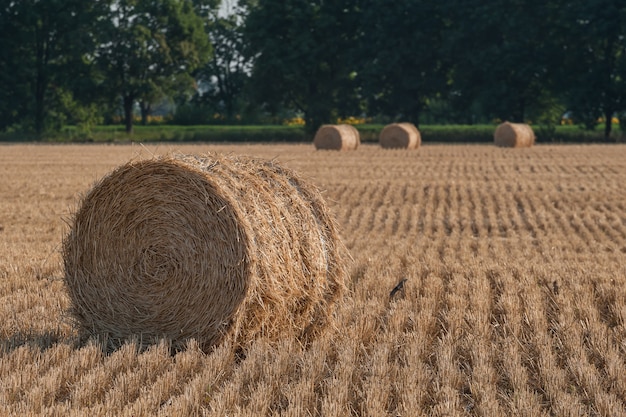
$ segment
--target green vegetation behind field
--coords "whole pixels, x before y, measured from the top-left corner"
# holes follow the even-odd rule
[[[41,140],[47,142],[72,143],[89,142],[107,143],[140,142],[299,142],[312,141],[312,137],[306,133],[303,126],[271,125],[199,125],[193,126],[159,125],[135,126],[133,134],[127,135],[122,125],[97,126],[91,132],[83,132],[74,127],[67,127],[53,136],[42,138],[23,133],[8,133],[0,134],[0,142],[21,142]],[[496,125],[484,124],[482,125],[424,125],[420,127],[423,142],[450,143],[491,143]],[[606,142],[600,128],[593,131],[584,130],[572,124],[548,128],[533,126],[538,143],[599,143]],[[379,124],[361,124],[354,126],[359,130],[362,143],[378,142],[378,135],[385,125]],[[624,141],[626,136],[616,127],[608,143]]]

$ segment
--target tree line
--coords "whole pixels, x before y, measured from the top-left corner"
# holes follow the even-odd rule
[[[577,123],[591,130],[602,120],[606,138],[610,135],[614,116],[626,124],[626,3],[620,0],[565,1],[561,0],[406,0],[398,3],[385,0],[244,0],[228,3],[231,13],[225,14],[218,0],[0,0],[0,131],[32,131],[42,135],[67,125],[90,126],[122,120],[128,132],[132,131],[134,116],[138,111],[144,124],[156,107],[169,102],[174,123],[259,123],[299,114],[310,132],[340,117],[365,116],[381,121],[401,120],[416,123],[481,123],[496,119],[550,125],[558,124],[565,112]]]

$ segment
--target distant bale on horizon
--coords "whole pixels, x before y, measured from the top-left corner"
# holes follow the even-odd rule
[[[337,125],[322,125],[317,131],[313,142],[316,149],[321,150],[356,150],[360,144],[360,135],[358,131],[354,126],[347,124],[341,124]]]
[[[244,347],[260,335],[274,340],[291,335],[307,339],[328,323],[345,287],[347,252],[341,241],[335,224],[318,189],[276,162],[243,157],[208,155],[179,155],[130,162],[119,167],[100,180],[83,198],[63,242],[64,279],[74,319],[82,335],[102,337],[109,349],[115,349],[128,340],[139,340],[143,348],[161,338],[170,340],[174,349],[183,348],[189,339],[196,339],[204,352],[232,335],[235,346]]]
[[[391,149],[395,148],[412,149],[417,149],[421,144],[421,134],[415,125],[411,123],[393,123],[384,127],[379,136],[379,142],[382,148]]]
[[[494,142],[496,146],[503,147],[511,147],[515,148],[526,147],[531,147],[534,145],[536,138],[533,130],[530,125],[522,123],[515,123],[505,122],[499,125],[498,125],[494,133]]]

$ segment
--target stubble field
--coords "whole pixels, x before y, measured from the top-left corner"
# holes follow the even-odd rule
[[[18,145],[0,146],[0,415],[99,416],[249,416],[272,415],[299,416],[504,416],[626,416],[626,146],[539,146],[529,149],[502,149],[486,145],[426,145],[416,151],[384,150],[369,144],[353,152],[316,152],[311,145],[224,145],[78,146]],[[328,328],[306,348],[287,338],[274,345],[259,338],[241,358],[226,344],[205,355],[192,345],[186,350],[171,356],[166,342],[140,353],[132,343],[107,356],[95,341],[81,343],[68,318],[60,249],[70,213],[95,180],[130,159],[177,151],[191,153],[214,151],[276,158],[323,189],[352,257],[348,297],[336,312],[336,328]],[[390,291],[404,278],[404,289],[390,298]]]

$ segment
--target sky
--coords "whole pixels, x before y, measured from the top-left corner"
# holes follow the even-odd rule
[[[220,16],[226,16],[232,14],[235,6],[236,6],[236,0],[222,0],[220,3],[219,11],[218,12]]]

